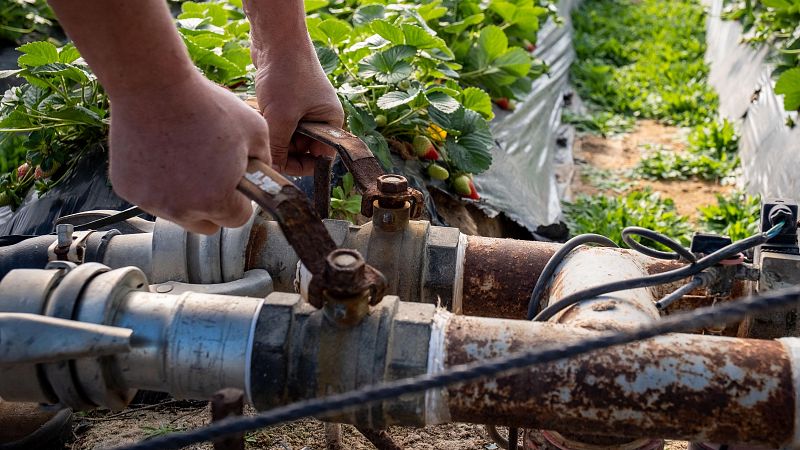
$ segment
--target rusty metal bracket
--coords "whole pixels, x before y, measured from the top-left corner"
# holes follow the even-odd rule
[[[353,285],[363,290],[361,283],[354,283],[349,286],[339,286],[329,282],[336,277],[331,277],[328,259],[338,248],[319,217],[304,194],[291,182],[263,162],[256,159],[250,159],[245,175],[238,186],[238,190],[270,212],[279,224],[287,240],[295,251],[301,261],[312,274],[309,290],[308,300],[315,307],[322,309],[326,291],[353,289]],[[386,281],[381,273],[367,265],[364,273],[371,275],[365,281],[373,294],[370,300],[371,305],[379,302],[385,289]]]
[[[325,123],[307,122],[302,122],[298,125],[297,132],[334,148],[341,158],[347,168],[352,174],[357,188],[362,195],[361,214],[367,217],[373,217],[373,205],[375,201],[383,199],[384,195],[379,188],[377,179],[385,173],[380,164],[364,142],[356,136],[348,132]],[[422,216],[424,201],[421,191],[411,188],[407,188],[403,193],[392,193],[392,200],[401,197],[411,202],[411,218],[418,218]],[[318,168],[315,172],[315,187],[319,186],[316,180],[325,176],[330,177],[329,172],[324,176]],[[320,179],[319,187],[325,183]],[[321,195],[315,193],[315,197]]]

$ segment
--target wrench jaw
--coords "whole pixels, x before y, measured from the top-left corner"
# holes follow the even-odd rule
[[[256,159],[250,159],[246,173],[238,187],[240,191],[274,216],[286,238],[312,276],[309,286],[308,297],[309,303],[325,312],[325,316],[340,326],[352,326],[358,324],[369,311],[369,306],[377,304],[383,297],[386,290],[387,282],[383,274],[365,263],[363,258],[356,250],[338,249],[318,215],[314,210],[305,195],[292,183],[266,164]]]

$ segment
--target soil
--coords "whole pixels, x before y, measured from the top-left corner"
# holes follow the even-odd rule
[[[139,406],[120,412],[97,412],[76,415],[74,429],[74,440],[68,448],[75,450],[103,449],[131,443],[170,432],[190,430],[209,423],[210,407],[196,403],[168,401],[160,405]],[[493,449],[492,441],[488,438],[482,426],[469,424],[449,424],[422,428],[390,427],[389,433],[399,445],[410,450],[444,450]],[[276,427],[260,430],[246,435],[246,448],[264,450],[325,450],[325,425],[316,419],[304,419]],[[342,425],[342,449],[371,450],[376,448],[352,426]],[[212,445],[208,443],[187,447],[187,449],[213,449]],[[248,408],[246,414],[255,414],[254,410]]]
[[[601,183],[591,179],[592,168],[611,173],[600,173],[600,177],[613,177],[620,184],[629,184],[625,187],[617,190],[617,194],[646,187],[650,187],[654,191],[674,200],[679,213],[695,220],[698,208],[716,202],[716,194],[726,194],[732,190],[733,186],[724,186],[712,181],[683,180],[667,181],[642,180],[631,176],[628,172],[636,166],[646,149],[658,146],[678,152],[685,151],[686,130],[680,128],[663,124],[650,120],[642,120],[637,122],[635,129],[631,133],[610,137],[605,137],[588,134],[578,137],[573,148],[576,169],[571,185],[573,196],[577,194],[587,194],[591,195],[613,190],[607,186],[610,180],[605,180]]]

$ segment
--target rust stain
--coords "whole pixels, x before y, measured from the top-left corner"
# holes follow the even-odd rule
[[[791,439],[794,420],[794,400],[789,361],[783,346],[777,342],[690,335],[672,335],[658,339],[593,353],[566,361],[537,366],[521,373],[453,387],[448,390],[448,402],[453,421],[496,424],[551,430],[577,435],[585,434],[624,437],[654,437],[737,443],[765,444],[775,448]],[[491,323],[475,318],[454,317],[447,331],[445,366],[453,366],[545,344],[568,341],[583,333],[565,326],[542,325],[534,332],[512,324]]]
[[[522,319],[526,317],[528,301],[532,290],[545,264],[558,248],[559,244],[530,241],[469,236],[465,254],[463,296],[463,312],[467,315]]]
[[[250,270],[259,267],[263,257],[263,253],[266,249],[267,235],[267,226],[265,222],[257,221],[253,224],[246,249],[245,264],[245,270]]]

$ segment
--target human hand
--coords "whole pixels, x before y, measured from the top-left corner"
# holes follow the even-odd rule
[[[297,47],[287,46],[286,51],[276,54],[275,50],[271,51],[268,56],[262,54],[255,46],[252,51],[257,70],[255,81],[257,98],[260,109],[269,124],[272,162],[274,168],[280,172],[291,175],[312,175],[314,168],[314,158],[321,156],[334,157],[336,152],[331,147],[301,135],[294,135],[299,121],[323,122],[341,128],[344,121],[344,113],[335,91],[323,71],[312,46],[299,46],[307,50],[301,50]]]
[[[112,110],[110,136],[110,175],[115,191],[122,197],[156,216],[168,219],[193,232],[211,235],[221,227],[239,227],[248,220],[252,212],[251,202],[236,189],[245,172],[248,158],[257,158],[267,163],[271,162],[269,148],[269,129],[265,120],[232,93],[213,84],[199,74],[161,91],[141,93],[111,100]]]

